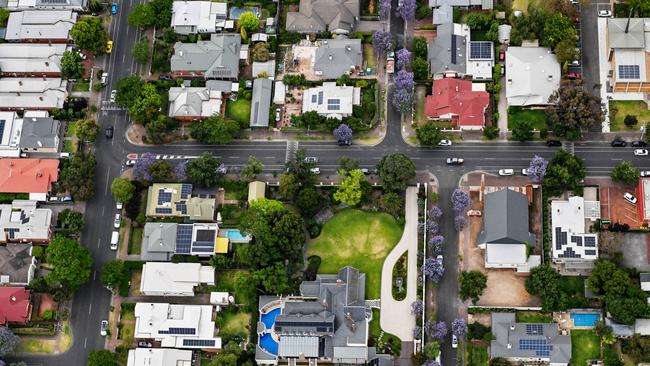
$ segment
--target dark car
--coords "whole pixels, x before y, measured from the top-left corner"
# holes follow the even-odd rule
[[[342,139],[343,140],[338,140],[338,145],[341,146],[347,146],[351,145],[351,141],[350,140]]]
[[[168,81],[172,80],[171,76],[169,75],[163,74],[159,76],[159,80],[168,80]]]
[[[648,144],[644,141],[639,140],[637,141],[633,141],[631,144],[632,147],[646,147],[647,145]]]
[[[143,341],[139,341],[137,345],[139,346],[137,347],[148,348],[152,348],[153,346],[154,345],[150,342]]]
[[[611,142],[611,146],[614,147],[625,147],[627,146],[627,142],[624,140],[620,138],[616,138]]]
[[[109,139],[113,137],[114,127],[112,126],[110,126],[105,129],[105,134],[106,138],[110,138]]]
[[[547,140],[546,143],[547,146],[552,147],[558,147],[562,145],[561,141],[557,140]]]

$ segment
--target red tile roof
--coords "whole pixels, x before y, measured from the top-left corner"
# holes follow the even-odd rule
[[[485,111],[489,102],[489,94],[485,91],[472,91],[472,82],[467,80],[463,80],[452,78],[445,78],[433,81],[433,94],[426,97],[425,112],[428,118],[448,118],[451,114],[451,120],[457,123],[458,127],[467,126],[484,126],[485,122]]]
[[[55,159],[0,159],[0,192],[7,193],[45,193],[50,191],[51,184],[57,181],[59,161]]]
[[[30,314],[30,302],[31,292],[23,287],[0,287],[0,324],[5,325],[8,323],[13,323],[24,324],[29,320]]]

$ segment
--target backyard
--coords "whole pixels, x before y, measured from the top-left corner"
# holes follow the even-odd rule
[[[308,256],[316,255],[321,257],[322,263],[319,268],[319,273],[335,273],[341,268],[348,265],[353,266],[366,274],[366,299],[378,299],[380,295],[381,270],[384,259],[401,237],[403,229],[392,216],[384,213],[367,212],[355,209],[347,209],[338,213],[324,225],[320,236],[309,243],[307,252]]]
[[[241,126],[247,126],[250,121],[250,115],[251,101],[243,98],[239,98],[238,100],[234,101],[228,100],[226,106],[226,110],[225,114],[227,118],[230,118],[240,123]]]
[[[376,58],[374,52],[374,50],[371,44],[363,44],[363,58],[366,62],[366,67],[371,68],[376,74]]]
[[[614,118],[610,120],[610,131],[639,131],[640,127],[645,123],[650,123],[650,111],[646,103],[642,101],[610,101],[610,111],[617,109]],[[636,116],[638,120],[638,124],[630,128],[625,125],[623,121],[624,121],[626,115],[631,115]]]
[[[531,122],[534,130],[540,130],[547,127],[547,118],[546,114],[544,110],[534,109],[526,109],[518,107],[509,107],[508,110],[508,129],[512,131],[515,122],[522,120]]]
[[[587,365],[587,361],[593,359],[600,359],[600,339],[593,330],[571,330],[572,350],[571,365]]]
[[[538,312],[526,311],[517,311],[516,314],[516,321],[522,323],[552,323],[552,314],[546,314]]]
[[[488,366],[488,356],[487,347],[478,344],[474,344],[471,342],[467,342],[467,366]]]
[[[217,323],[219,326],[219,333],[222,337],[225,335],[234,336],[238,335],[247,340],[250,335],[250,330],[251,314],[247,312],[231,310],[231,307],[219,313]]]

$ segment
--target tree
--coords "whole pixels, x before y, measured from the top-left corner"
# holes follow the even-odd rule
[[[441,235],[435,235],[430,238],[428,242],[429,249],[434,255],[438,255],[442,253],[442,246],[444,242],[444,237]]]
[[[626,115],[624,119],[624,123],[627,127],[631,128],[637,125],[638,124],[638,120],[636,116],[634,115]]]
[[[133,47],[133,56],[135,60],[141,64],[146,64],[148,60],[149,56],[149,42],[148,38],[144,35]],[[138,4],[135,6],[142,5],[143,4]]]
[[[437,146],[439,142],[443,139],[444,135],[440,128],[430,121],[420,126],[416,130],[416,136],[422,145],[427,146]]]
[[[487,276],[479,271],[462,271],[460,277],[460,296],[463,301],[465,301],[470,298],[475,306],[480,297],[487,286]]]
[[[528,174],[535,183],[541,183],[544,179],[544,178],[548,164],[548,161],[541,157],[536,154],[531,160],[529,164],[528,170]]]
[[[121,260],[112,260],[105,264],[102,270],[100,279],[103,285],[109,288],[114,292],[118,291],[121,286],[127,286],[130,278],[130,272]]]
[[[304,187],[298,194],[296,200],[296,205],[303,214],[308,217],[315,213],[321,207],[321,203],[323,198],[314,188],[310,187]]]
[[[246,180],[251,180],[255,178],[259,174],[263,173],[264,165],[253,155],[249,156],[247,164],[243,167],[240,176]]]
[[[471,203],[470,198],[468,193],[460,189],[455,189],[451,197],[453,211],[458,215],[464,215],[469,207]]]
[[[333,130],[333,134],[336,139],[340,142],[350,142],[352,139],[353,132],[352,130],[348,125],[344,124],[340,124],[338,127]]]
[[[181,160],[174,166],[173,173],[174,178],[178,181],[185,181],[187,178],[187,170],[188,160]]]
[[[410,51],[406,48],[402,48],[396,52],[397,61],[396,64],[399,69],[406,69],[410,68],[411,64],[412,55]]]
[[[427,320],[424,327],[425,333],[429,339],[441,340],[445,337],[448,332],[448,327],[444,321],[439,321]]]
[[[139,95],[128,108],[129,114],[133,120],[139,123],[144,123],[156,118],[162,105],[162,98],[156,88],[153,84],[144,84]]]
[[[411,21],[413,20],[415,16],[415,12],[417,5],[416,0],[403,0],[400,5],[398,9],[399,15],[403,18],[405,22]]]
[[[362,194],[362,182],[365,181],[365,174],[360,170],[352,170],[348,172],[340,172],[339,175],[345,177],[343,181],[333,196],[334,199],[349,206],[356,206],[361,202]]]
[[[431,257],[427,257],[424,261],[421,270],[423,275],[428,278],[434,283],[437,283],[441,278],[444,273],[444,268],[442,260],[435,258]]]
[[[547,18],[544,27],[544,45],[554,49],[559,42],[565,39],[569,39],[575,41],[576,37],[576,30],[573,21],[561,13],[556,12]]]
[[[641,291],[640,296],[624,297],[611,296],[606,298],[606,309],[612,316],[612,317],[616,322],[629,325],[634,324],[635,320],[647,313],[648,305],[643,292],[639,289]]]
[[[75,125],[75,133],[77,137],[80,141],[89,142],[93,142],[95,141],[99,131],[99,126],[92,120],[79,120]]]
[[[434,220],[435,221],[439,220],[442,216],[443,215],[443,211],[437,206],[434,206],[428,211],[427,215],[428,219]]]
[[[380,0],[379,3],[379,14],[381,19],[386,19],[390,16],[391,8],[391,1],[389,0]]]
[[[377,57],[381,57],[388,51],[392,50],[393,46],[393,37],[390,32],[386,32],[376,31],[373,35],[372,40],[372,44],[375,51]]]
[[[426,60],[428,53],[428,45],[425,37],[417,36],[413,38],[412,43],[412,47],[415,58],[421,58]]]
[[[343,156],[339,158],[339,164],[340,170],[347,172],[351,170],[358,169],[359,169],[359,160],[349,158],[345,156]]]
[[[467,220],[465,216],[463,215],[458,215],[454,217],[454,226],[457,231],[462,231],[465,226],[466,226],[467,222]]]
[[[626,3],[629,5],[630,9],[636,17],[650,17],[650,5],[647,1],[643,0],[626,0]]]
[[[270,53],[266,43],[264,42],[259,42],[254,45],[252,52],[253,61],[260,62],[264,62],[268,61],[270,57]],[[253,75],[256,76],[258,75]]]
[[[492,14],[486,13],[472,12],[467,14],[466,23],[470,28],[472,30],[482,30],[488,28],[492,21]]]
[[[62,77],[66,79],[80,79],[83,75],[84,69],[82,63],[82,58],[78,53],[70,51],[64,51],[63,55],[61,59],[61,69]]]
[[[512,364],[508,359],[500,357],[495,357],[497,358],[492,358],[490,361],[490,366],[512,366]]]
[[[428,66],[429,68],[428,63],[425,59],[420,57],[416,57],[413,62],[412,64],[412,68],[414,75],[415,80],[426,80],[429,75]]]
[[[2,27],[6,27],[7,25],[8,19],[10,15],[10,13],[7,9],[3,8],[0,8],[0,26]]]
[[[130,76],[119,79],[116,84],[116,96],[115,101],[118,106],[125,107],[130,107],[140,96],[144,83],[138,76]]]
[[[147,181],[151,181],[154,179],[149,172],[150,166],[157,161],[156,155],[146,152],[142,154],[135,162],[133,169],[133,173],[134,179],[137,179]]]
[[[52,286],[57,284],[61,285],[64,292],[67,295],[71,294],[90,279],[93,260],[88,250],[84,247],[74,240],[63,236],[57,235],[51,241],[48,247],[47,254],[47,262],[53,269],[46,277],[47,282]]]
[[[430,360],[434,360],[439,356],[440,352],[440,344],[436,341],[430,341],[432,342],[427,342],[423,348],[423,353],[426,359]]]
[[[217,169],[220,167],[220,161],[211,154],[206,152],[196,159],[195,159],[188,163],[187,172],[188,178],[190,182],[201,187],[215,187],[222,179],[222,174],[218,173]]]
[[[156,15],[152,6],[147,3],[134,5],[129,15],[127,20],[130,25],[144,29],[149,27],[153,25],[156,20]]]
[[[578,58],[579,54],[575,47],[576,41],[576,37],[572,37],[570,38],[566,38],[562,40],[556,45],[555,50],[556,55],[559,63],[563,64],[574,61]]]
[[[413,102],[414,75],[412,72],[408,72],[404,70],[399,70],[395,75],[394,81],[395,85],[392,102],[395,108],[397,108],[401,113],[405,113],[411,110]]]
[[[584,161],[574,156],[560,148],[548,165],[544,180],[546,192],[551,196],[556,196],[567,190],[571,191],[575,190],[580,183],[586,176],[586,169]]]
[[[111,187],[111,191],[114,198],[117,202],[121,202],[126,203],[132,199],[135,192],[135,187],[128,178],[118,177],[113,180]]]
[[[260,284],[264,293],[269,294],[288,294],[292,291],[292,287],[289,282],[289,277],[286,269],[283,263],[277,262],[270,266],[266,266],[253,272],[252,276],[255,281]]]
[[[58,218],[59,225],[67,230],[72,233],[81,233],[84,227],[84,218],[82,213],[80,212],[69,209],[65,209],[59,213]]]
[[[423,300],[417,299],[411,303],[411,315],[415,315],[416,317],[421,316],[424,308]]]
[[[72,195],[75,200],[85,201],[91,198],[94,194],[94,170],[96,163],[94,155],[82,153],[74,153],[69,159],[65,159],[59,177],[63,187],[67,191]]]
[[[382,182],[384,189],[388,191],[403,191],[406,189],[408,182],[416,176],[415,169],[415,165],[412,160],[402,153],[396,153],[384,156],[378,165],[379,171],[379,176]]]
[[[163,114],[159,114],[156,118],[145,123],[146,133],[146,141],[151,143],[158,144],[163,143],[169,132],[177,128],[178,124],[176,121]]]
[[[512,131],[512,138],[517,141],[523,142],[533,140],[533,126],[531,121],[527,120],[517,120],[514,124]]]
[[[252,32],[256,32],[259,28],[259,20],[256,15],[251,12],[245,12],[240,15],[238,22],[239,27],[246,29],[248,31]]]
[[[167,161],[161,160],[157,160],[150,165],[148,169],[149,174],[154,182],[163,182],[168,180],[172,178],[173,176],[171,167]]]
[[[86,366],[116,366],[118,365],[116,353],[113,353],[108,350],[101,350],[97,351],[93,351],[89,353],[87,362]]]
[[[492,140],[498,137],[500,133],[500,129],[498,127],[494,126],[486,126],[483,131],[483,136],[489,140]]]
[[[19,340],[19,337],[12,333],[10,329],[6,327],[0,327],[0,357],[3,357],[13,352]]]
[[[462,339],[466,336],[468,329],[467,325],[464,319],[460,318],[458,318],[452,321],[452,333],[457,336],[457,337]]]
[[[380,208],[384,211],[395,217],[400,216],[404,210],[404,199],[398,194],[394,192],[387,192],[382,195],[380,202]]]
[[[622,182],[627,185],[633,185],[637,184],[640,178],[640,171],[629,162],[627,161],[623,161],[612,170],[611,176],[614,181]]]
[[[553,130],[556,136],[579,137],[580,129],[585,129],[603,120],[603,113],[601,109],[601,99],[590,94],[581,87],[566,85],[561,87],[550,96],[549,101],[550,105],[547,109],[548,123]]]
[[[295,174],[291,173],[286,173],[281,175],[279,183],[279,192],[282,197],[289,200],[293,200],[298,191],[300,187],[298,180]]]
[[[94,17],[85,17],[79,19],[75,25],[71,28],[71,36],[74,42],[79,48],[98,54],[104,53],[107,40],[107,34],[101,22],[100,18]]]
[[[149,3],[152,8],[154,13],[156,16],[155,24],[157,28],[162,29],[169,26],[171,22],[173,0],[154,0]]]
[[[224,118],[218,115],[214,115],[203,121],[192,124],[191,129],[191,137],[205,143],[214,144],[225,144],[231,142],[234,137],[239,133],[240,129],[239,123],[233,120]]]
[[[545,311],[558,311],[565,310],[568,305],[568,299],[566,293],[561,288],[561,276],[557,271],[548,265],[541,265],[532,269],[528,278],[526,278],[525,285],[526,289],[531,295],[535,295],[540,297],[542,301],[542,309]]]

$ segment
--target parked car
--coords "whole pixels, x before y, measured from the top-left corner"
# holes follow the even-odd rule
[[[136,160],[130,159],[129,161],[128,159],[125,163],[126,166],[131,166],[135,165]]]
[[[310,164],[316,164],[318,162],[318,158],[316,157],[305,157],[304,162]]]
[[[571,66],[580,66],[581,64],[580,60],[574,60],[571,62]]]
[[[364,175],[368,175],[370,174],[370,170],[366,168],[362,168],[360,169],[359,169]]]
[[[646,147],[647,145],[648,144],[644,141],[640,140],[636,141],[633,141],[631,144],[632,147]]]
[[[116,96],[117,92],[116,90],[112,90],[110,94],[110,101],[111,103],[115,103]]]
[[[445,139],[441,140],[438,144],[440,146],[452,146],[452,141],[450,140]]]
[[[121,222],[121,215],[118,213],[115,214],[114,223],[114,228],[120,228]]]
[[[316,167],[315,168],[311,168],[310,171],[312,174],[319,175],[321,173],[320,168]]]
[[[111,138],[113,137],[114,127],[112,126],[110,126],[105,129],[105,134],[106,138],[112,139]]]
[[[145,348],[152,348],[153,346],[154,345],[150,342],[143,341],[139,341],[137,344],[138,347]]]
[[[452,334],[452,348],[454,348],[454,349],[458,347],[458,339],[456,335]]]
[[[161,74],[158,79],[160,80],[164,80],[171,81],[172,79],[173,78],[169,75],[165,74]]]
[[[117,250],[119,241],[119,231],[113,231],[111,236],[110,247],[111,250]]]
[[[514,175],[514,169],[500,169],[498,172],[499,175],[502,176],[510,176]]]
[[[103,74],[102,72],[101,79],[101,84],[102,86],[106,86],[107,85],[108,73],[104,72]]]
[[[624,199],[633,204],[636,204],[637,200],[637,198],[632,194],[628,192],[625,192],[624,195]]]
[[[227,174],[228,170],[228,168],[225,164],[221,164],[216,170],[217,173],[222,174]]]
[[[650,171],[641,171],[640,174],[641,177],[650,177]]]
[[[443,262],[443,256],[442,254],[438,254],[436,258],[437,261],[439,262]]]
[[[103,336],[107,336],[108,326],[108,321],[106,320],[102,320],[100,326],[100,335]]]
[[[464,159],[462,158],[452,157],[454,158],[448,158],[446,159],[446,163],[449,165],[460,165],[464,163]]]
[[[610,17],[612,16],[612,12],[609,10],[601,10],[598,12],[598,16],[601,17]]]
[[[635,149],[634,151],[634,155],[637,156],[648,156],[648,150],[646,149]]]
[[[505,52],[504,50],[500,50],[499,53],[499,61],[504,61],[505,59]]]
[[[347,139],[342,139],[338,140],[338,145],[341,146],[347,146],[351,145],[351,141]]]
[[[575,80],[580,79],[582,78],[582,74],[578,72],[575,72],[567,74],[567,78],[571,80]]]
[[[118,4],[114,2],[114,3],[111,4],[111,13],[112,15],[116,15],[118,11]]]
[[[525,168],[521,170],[522,175],[527,176],[529,175],[529,172],[527,168]]]
[[[106,44],[106,53],[109,54],[112,52],[113,46],[113,42],[112,40],[108,40]]]
[[[611,146],[614,147],[625,147],[627,146],[627,142],[621,138],[620,137],[616,137],[611,143]]]
[[[279,109],[276,110],[275,121],[278,122],[279,122],[281,117]]]
[[[116,204],[116,209],[118,210],[122,210],[123,208],[123,203],[119,201],[117,201]]]
[[[546,143],[547,146],[552,147],[558,147],[562,145],[562,142],[559,140],[547,140]]]

